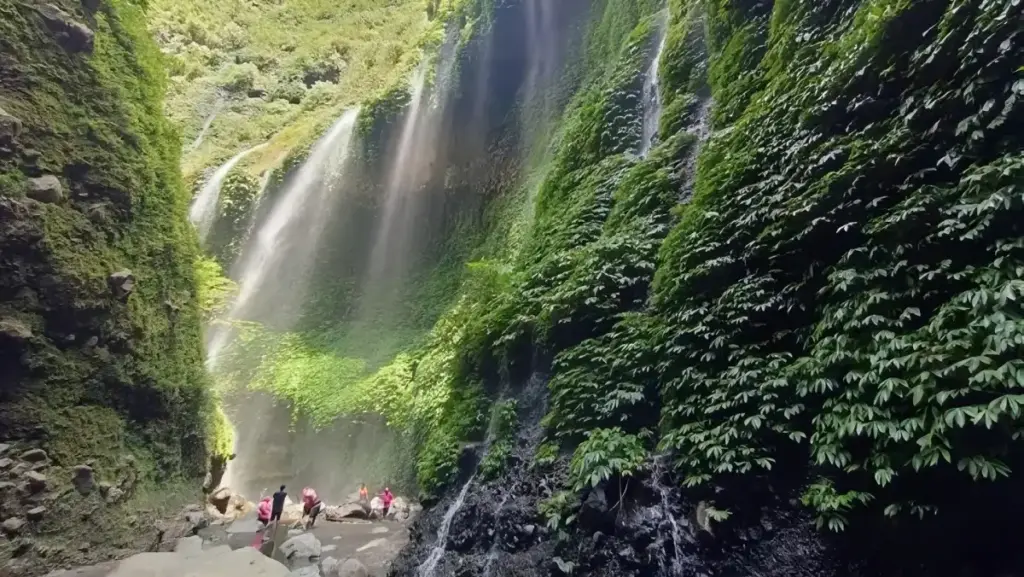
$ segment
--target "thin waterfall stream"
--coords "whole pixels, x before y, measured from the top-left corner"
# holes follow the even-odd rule
[[[431,577],[434,573],[438,563],[443,556],[446,549],[447,538],[455,515],[464,504],[467,493],[475,478],[475,474],[464,484],[456,499],[445,513],[437,533],[437,540],[434,547],[423,563],[419,566],[417,574],[421,577]]]
[[[221,188],[230,171],[247,155],[266,146],[266,142],[237,153],[215,171],[203,186],[190,207],[189,218],[198,231],[201,242],[205,242],[216,217]]]
[[[654,57],[646,74],[642,94],[644,111],[639,156],[646,157],[657,141],[658,132],[662,109],[659,74],[660,62],[666,43],[668,23],[668,17],[667,12],[663,12],[659,18],[657,47]]]

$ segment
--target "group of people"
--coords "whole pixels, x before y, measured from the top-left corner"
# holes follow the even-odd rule
[[[381,518],[386,517],[394,500],[394,496],[388,487],[385,487],[382,493],[371,500],[365,483],[360,485],[359,494],[359,499],[361,503],[367,504],[370,508],[372,514],[379,509]],[[379,499],[379,507],[377,502]]]
[[[260,523],[265,527],[271,522],[279,521],[283,512],[287,494],[285,485],[281,485],[279,490],[271,496],[262,498],[257,508],[257,517]],[[313,527],[318,516],[323,510],[325,506],[313,488],[307,487],[301,491],[303,508],[302,520],[306,520],[306,530]],[[372,512],[379,497],[381,508],[381,517],[386,517],[394,500],[394,496],[388,487],[385,487],[382,493],[371,501],[365,483],[362,483],[359,490],[359,500],[370,506]]]
[[[287,494],[285,485],[281,485],[278,491],[271,496],[262,498],[257,508],[257,518],[264,527],[269,523],[279,521],[283,512]],[[307,487],[302,490],[302,498],[303,510],[302,519],[307,519],[306,524],[307,530],[313,526],[317,517],[324,508],[324,504],[312,487]]]

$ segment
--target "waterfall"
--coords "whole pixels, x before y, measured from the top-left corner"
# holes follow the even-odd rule
[[[455,515],[464,503],[466,496],[475,476],[471,476],[470,478],[462,488],[457,498],[452,504],[446,512],[443,518],[437,534],[437,541],[426,560],[419,566],[417,574],[420,577],[429,577],[434,574],[437,564],[444,555],[446,542],[450,527]]]
[[[645,77],[643,89],[643,117],[642,136],[640,145],[639,156],[646,157],[656,142],[661,114],[661,107],[659,71],[660,62],[666,42],[668,21],[667,15],[663,15],[658,30],[658,39],[657,50]]]
[[[331,185],[342,169],[348,155],[359,109],[346,111],[316,144],[296,174],[290,179],[270,210],[266,219],[256,230],[244,249],[232,276],[239,281],[240,290],[227,316],[232,320],[256,313],[267,313],[297,305],[302,297],[301,286],[309,272],[317,243],[329,217],[328,209]],[[211,370],[215,368],[224,347],[230,340],[232,333],[229,327],[219,326],[210,332],[207,350],[207,362]],[[298,250],[286,250],[294,246]]]
[[[426,63],[419,65],[411,79],[411,99],[402,121],[396,150],[388,162],[380,216],[374,233],[369,256],[369,270],[363,281],[363,314],[387,306],[409,265],[421,213],[427,201],[421,193],[427,183],[445,163],[441,156],[446,153],[438,144],[441,139],[448,98],[452,91],[457,53],[458,29],[453,29],[441,50],[435,72],[435,81],[429,89],[427,83],[428,69]]]
[[[239,161],[252,152],[266,146],[266,142],[238,153],[218,168],[203,186],[190,207],[189,218],[196,228],[199,234],[201,242],[205,241],[216,217],[220,191],[225,178]]]
[[[673,550],[673,558],[669,564],[663,548],[658,560],[663,573],[666,577],[683,577],[683,554],[681,545],[684,538],[678,522],[671,509],[670,502],[670,489],[662,481],[662,457],[655,457],[654,462],[655,468],[652,480],[659,495],[661,516],[670,523],[671,531],[669,536],[672,542]]]
[[[223,99],[217,99],[211,112],[205,120],[200,132],[191,144],[188,150],[191,151],[195,150],[202,142],[210,128],[214,120],[218,115],[223,104]]]

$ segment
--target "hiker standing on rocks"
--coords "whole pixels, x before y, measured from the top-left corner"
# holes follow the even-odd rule
[[[386,487],[381,495],[383,506],[382,512],[383,512],[382,518],[386,518],[388,514],[390,508],[394,497],[389,488]]]
[[[366,486],[365,483],[361,483],[359,490],[359,501],[363,503],[369,503],[368,490]]]
[[[265,528],[270,520],[272,507],[271,501],[271,497],[264,497],[260,502],[257,509],[257,517],[259,521]]]
[[[287,495],[285,485],[281,485],[279,491],[273,494],[272,503],[272,510],[270,516],[270,521],[280,521]]]
[[[303,517],[308,515],[309,519],[306,525],[307,530],[313,527],[317,517],[323,508],[323,504],[314,489],[308,487],[303,489],[302,493],[303,501]]]

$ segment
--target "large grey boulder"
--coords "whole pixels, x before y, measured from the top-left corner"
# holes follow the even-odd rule
[[[324,516],[326,520],[334,522],[341,521],[344,519],[367,519],[369,516],[369,507],[359,503],[349,503],[338,506],[333,506],[327,507]]]
[[[53,175],[44,175],[36,178],[29,179],[27,184],[26,195],[30,198],[39,202],[48,203],[56,203],[63,199],[64,195],[62,186],[58,178]]]
[[[320,573],[319,568],[315,565],[305,567],[293,570],[289,575],[289,577],[320,577]]]
[[[284,542],[279,549],[284,556],[289,559],[310,559],[319,557],[322,552],[321,542],[313,535],[309,533],[304,534],[293,537]]]

